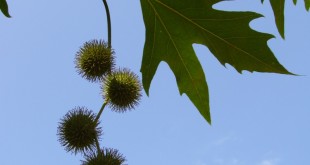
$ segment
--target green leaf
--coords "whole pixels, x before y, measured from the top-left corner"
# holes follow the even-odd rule
[[[310,8],[310,0],[305,0],[305,7],[308,12]]]
[[[276,25],[280,34],[283,39],[285,38],[284,25],[284,14],[285,4],[285,0],[270,0],[271,5],[275,16],[275,19]]]
[[[275,20],[278,30],[280,34],[283,39],[285,38],[285,34],[284,30],[285,22],[284,14],[285,4],[285,0],[270,0],[270,3],[272,7],[274,14]],[[310,0],[304,0],[305,2],[305,7],[308,12],[310,8]],[[293,0],[293,2],[296,6],[297,1],[298,0]],[[261,0],[262,4],[264,1],[265,0]]]
[[[249,26],[249,22],[261,16],[260,14],[249,12],[232,12],[215,10],[211,7],[215,4],[223,0],[184,0],[176,2],[175,0],[140,0],[146,29],[146,38],[141,69],[143,85],[147,94],[149,94],[150,85],[159,64],[162,61],[166,62],[174,73],[180,93],[181,94],[185,93],[194,104],[204,118],[211,124],[209,104],[208,88],[202,67],[193,49],[192,44],[196,43],[206,45],[223,66],[227,63],[233,66],[239,73],[243,70],[263,72],[272,72],[286,74],[290,74],[277,60],[267,45],[267,41],[274,36],[262,33],[252,30]]]
[[[274,14],[276,25],[279,33],[283,39],[285,38],[285,34],[284,29],[285,29],[284,18],[285,0],[270,0],[270,3],[272,7]],[[293,1],[296,5],[297,0],[293,0]],[[260,1],[263,3],[264,1],[265,0]]]
[[[5,16],[9,18],[10,17],[11,17],[8,11],[8,6],[6,0],[0,0],[0,9]]]

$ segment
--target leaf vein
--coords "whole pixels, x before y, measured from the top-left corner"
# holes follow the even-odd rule
[[[261,63],[272,70],[275,69],[276,69],[262,61],[246,51],[238,47],[237,47],[231,43],[225,40],[219,36],[206,29],[190,19],[169,6],[162,2],[158,0],[155,1],[164,7],[168,9],[181,17],[194,25],[204,31],[217,38],[231,47],[249,56],[253,59]]]
[[[176,44],[172,38],[172,36],[167,28],[164,23],[154,6],[150,1],[151,0],[148,0],[149,3],[152,7],[155,13],[165,30],[170,39],[171,43],[172,41],[173,46],[175,49],[177,53],[177,54],[182,62],[182,64],[186,70],[187,74],[189,77],[193,85],[194,84],[195,84],[195,80],[194,82],[193,78],[190,73],[181,55],[176,45]],[[199,91],[196,86],[197,85],[194,85],[195,90],[199,98],[199,100],[202,100],[202,96],[201,98]]]

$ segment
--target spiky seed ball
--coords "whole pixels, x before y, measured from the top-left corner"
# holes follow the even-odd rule
[[[75,62],[78,73],[84,78],[92,82],[96,82],[100,81],[103,77],[105,75],[111,72],[114,66],[114,54],[113,50],[111,50],[105,42],[101,40],[91,40],[91,41],[84,43],[84,44],[77,53],[76,55]]]
[[[101,149],[101,151],[100,152],[96,151],[97,152],[91,152],[85,155],[85,161],[82,161],[82,165],[121,165],[127,160],[123,157],[124,156],[117,151],[119,150],[113,149],[107,148],[109,149]]]
[[[61,120],[59,123],[58,130],[57,134],[58,134],[61,145],[65,147],[65,150],[69,152],[70,151],[76,154],[78,152],[83,152],[91,150],[96,146],[96,139],[97,137],[98,139],[101,134],[101,129],[102,128],[98,127],[99,123],[98,121],[95,121],[96,115],[91,111],[83,107],[76,107],[68,112]]]
[[[102,84],[103,94],[104,98],[109,101],[109,106],[110,104],[111,109],[117,112],[124,112],[127,110],[133,109],[138,103],[140,99],[141,95],[141,91],[142,87],[137,75],[132,72],[128,69],[117,69],[119,70],[113,72],[109,75],[105,77],[103,85]]]

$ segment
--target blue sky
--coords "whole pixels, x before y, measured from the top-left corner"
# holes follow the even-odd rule
[[[261,13],[266,17],[252,21],[250,25],[256,30],[273,34],[277,37],[267,42],[278,59],[289,71],[304,76],[292,76],[273,74],[245,72],[241,75],[230,66],[222,67],[205,46],[194,45],[195,50],[204,68],[210,92],[210,102],[213,125],[209,126],[185,95],[180,96],[172,73],[166,63],[161,63],[151,85],[150,98],[144,93],[139,107],[134,111],[123,114],[114,113],[107,109],[103,112],[101,120],[104,133],[101,145],[118,149],[126,156],[128,165],[275,165],[310,165],[310,132],[310,91],[309,42],[310,14],[306,12],[302,0],[295,7],[289,0],[286,5],[286,39],[282,40],[276,30],[270,5],[267,0],[263,6],[258,0],[237,0],[216,5],[216,8],[231,10],[251,10]],[[107,38],[105,12],[101,1],[81,1],[40,0],[17,1],[7,0],[10,7],[11,19],[0,16],[0,113],[0,162],[7,165],[80,164],[81,156],[67,153],[57,140],[56,134],[58,122],[67,111],[77,106],[85,106],[97,113],[103,101],[98,84],[90,83],[79,76],[74,67],[74,57],[79,47],[89,40]],[[140,76],[140,66],[144,43],[145,32],[139,0],[127,1],[114,0],[109,2],[113,25],[112,44],[115,50],[117,66],[130,68]]]

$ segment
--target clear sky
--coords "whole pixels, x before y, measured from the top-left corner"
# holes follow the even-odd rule
[[[227,2],[215,7],[228,10],[251,10],[262,13],[266,16],[251,22],[251,27],[259,31],[271,33],[275,35],[268,43],[278,59],[289,71],[304,76],[291,76],[274,74],[245,72],[241,75],[230,66],[223,67],[205,46],[193,45],[204,68],[210,92],[210,102],[213,125],[208,125],[187,97],[179,95],[174,76],[166,63],[161,63],[151,85],[150,98],[144,93],[139,107],[131,112],[119,114],[106,109],[102,115],[101,125],[104,132],[101,143],[103,146],[116,148],[126,156],[128,165],[310,165],[310,99],[310,67],[309,44],[310,14],[305,11],[303,1],[299,0],[297,6],[293,6],[291,0],[286,3],[286,39],[282,40],[276,30],[269,1],[262,5],[259,0],[237,0],[233,2]],[[0,165],[31,165],[80,164],[81,156],[67,153],[57,140],[57,128],[59,120],[71,109],[77,106],[85,106],[97,113],[103,101],[98,84],[90,83],[78,75],[73,62],[75,54],[83,43],[89,40],[107,38],[105,12],[101,0],[35,0],[19,1],[7,0],[12,18],[8,19],[0,14]],[[141,77],[140,68],[145,36],[145,30],[139,1],[109,0],[113,27],[112,44],[117,56],[116,60],[117,66],[130,68]]]

